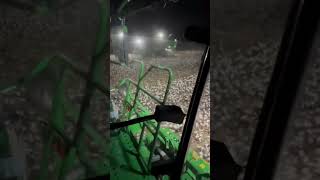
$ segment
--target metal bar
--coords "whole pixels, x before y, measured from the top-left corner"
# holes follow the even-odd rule
[[[175,167],[171,175],[172,180],[173,179],[180,179],[183,170],[185,159],[186,154],[188,149],[190,139],[192,134],[193,126],[195,121],[198,108],[201,98],[203,90],[204,89],[208,73],[209,73],[210,61],[210,49],[208,45],[202,57],[202,60],[195,87],[192,96],[187,115],[183,131],[180,142],[179,147],[175,161]]]
[[[142,61],[134,60],[136,62],[140,63],[140,69],[137,79],[138,77],[138,84],[137,84],[140,88],[142,85],[142,80],[141,76],[142,77],[144,73],[144,67],[145,67],[143,62]],[[145,127],[143,122],[143,127],[139,137],[138,150],[139,153],[140,151],[140,149],[142,142],[144,134]],[[133,111],[134,109],[137,115],[138,113],[136,111],[135,107],[137,103],[137,99],[139,95],[140,89],[138,88],[137,87],[136,92],[134,99],[133,106]],[[129,119],[131,116],[131,112],[129,112]]]
[[[158,103],[163,105],[166,101],[170,87],[172,80],[172,73],[171,69],[165,67],[157,66],[152,66],[141,76],[140,77],[138,81],[142,81],[150,71],[154,68],[156,68],[167,71],[168,73],[168,80],[166,89],[165,94],[163,101],[160,100],[151,94],[145,89],[139,86],[139,82],[137,83],[130,79],[125,79],[125,81],[128,81],[134,85],[135,85],[136,88],[141,90],[142,91]]]
[[[162,123],[158,122],[155,134],[154,135],[154,139],[151,146],[149,159],[148,162],[148,169],[151,170],[151,165],[152,165],[151,163],[152,159],[156,144],[156,142],[159,132],[160,128],[160,124]]]
[[[163,105],[166,101],[171,83],[172,79],[172,73],[171,69],[165,67],[152,65],[145,73],[142,72],[144,67],[141,66],[141,68],[140,72],[138,76],[138,82],[136,83],[130,79],[125,80],[132,84],[136,87],[136,91],[135,96],[133,100],[133,107],[130,111],[129,114],[129,118],[131,117],[131,113],[135,108],[136,104],[139,103],[137,100],[140,91],[144,92],[147,95],[158,103]],[[164,96],[163,101],[159,100],[159,99],[152,95],[146,90],[142,87],[141,88],[141,83],[142,81],[147,75],[149,73],[153,70],[151,69],[157,69],[164,70],[168,72],[168,80]],[[154,137],[154,139],[152,143],[151,148],[149,159],[147,165],[147,166],[151,171],[151,162],[152,158],[159,132],[161,123],[158,122],[156,129],[156,132],[154,133],[150,130],[148,125],[144,122],[142,130],[140,134],[138,146],[138,152],[139,152],[142,142],[145,129],[145,127],[147,127]],[[123,125],[118,127],[123,127],[136,122],[131,121],[121,122]],[[128,96],[130,89],[128,86],[126,97],[125,99],[130,105],[130,100],[131,100]],[[137,122],[143,122],[143,121],[139,121],[139,117]],[[144,64],[141,61],[142,65]],[[111,123],[111,127],[113,126]]]
[[[171,69],[164,67],[160,66],[156,66],[152,65],[153,67],[158,69],[167,71],[168,73],[168,79],[166,88],[163,100],[163,104],[165,104],[167,99],[168,95],[172,80],[172,76],[173,74],[171,70]]]
[[[140,152],[141,144],[142,146],[143,137],[146,126],[145,122],[144,124],[143,122],[141,133],[139,137],[138,148],[138,152]]]
[[[290,13],[288,17],[287,24],[271,79],[260,116],[255,135],[251,148],[248,163],[246,170],[244,179],[249,180],[259,179],[260,180],[271,180],[273,178],[286,129],[301,81],[306,65],[309,60],[309,53],[319,21],[319,14],[317,1],[315,0],[306,1],[302,0],[295,0]]]
[[[135,61],[141,63],[139,73],[137,79],[138,77],[138,82],[136,86],[137,86],[135,96],[133,102],[132,109],[134,109],[136,105],[137,98],[138,98],[141,85],[141,80],[142,82],[141,76],[142,76],[144,72],[143,73],[144,69],[144,65],[143,62],[139,61]],[[130,111],[129,114],[129,119],[131,116],[131,112],[133,111]]]
[[[153,119],[154,119],[154,115],[150,115],[148,116],[140,117],[138,118],[126,121],[119,122],[115,123],[111,123],[110,125],[110,129],[112,130],[124,127],[135,124],[139,123]]]
[[[168,79],[166,88],[164,97],[162,101],[161,101],[154,97],[149,93],[145,90],[143,89],[146,94],[155,100],[160,104],[164,105],[166,102],[168,94],[172,80],[172,78],[173,74],[171,69],[166,67],[160,66],[158,66],[152,65],[141,78],[141,80],[145,78],[147,74],[148,74],[153,70],[151,69],[156,69],[163,70],[168,72]]]
[[[157,102],[157,103],[162,104],[163,102],[149,93],[150,92],[146,92],[148,91],[143,88],[137,86],[139,85],[133,81],[129,79],[128,81],[129,81],[138,88],[146,94],[151,98]]]

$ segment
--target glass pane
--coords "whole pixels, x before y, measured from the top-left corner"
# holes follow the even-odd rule
[[[186,114],[189,105],[205,46],[185,40],[184,36],[184,32],[187,26],[192,25],[205,26],[208,21],[209,10],[207,5],[207,11],[203,10],[202,2],[171,3],[175,1],[168,1],[164,4],[160,3],[156,3],[146,7],[138,8],[131,14],[129,13],[124,19],[112,19],[111,42],[111,84],[112,88],[111,97],[114,106],[119,112],[114,114],[114,121],[123,121],[141,116],[152,114],[159,103],[155,98],[162,101],[166,98],[165,104],[179,106]],[[204,169],[209,167],[210,155],[210,147],[209,143],[210,139],[210,116],[209,77],[207,83],[200,106],[199,106],[197,119],[193,129],[192,137],[190,145],[190,154],[188,154],[187,167],[189,174],[185,172],[184,177],[191,176],[195,176],[201,173],[199,169],[194,169],[190,175],[192,166],[196,167],[196,163],[190,161],[191,155],[195,158],[201,159],[205,163],[201,166],[208,174],[210,169]],[[168,158],[173,160],[178,149],[179,141],[184,125],[164,121],[161,125],[159,139],[156,145],[156,149],[153,156],[158,159],[153,160],[154,163],[164,161]],[[144,144],[140,147],[148,149],[148,151],[139,151],[138,158],[148,161],[149,153],[152,149],[152,143],[149,143],[148,138],[152,139],[153,128],[146,128],[145,132],[146,136],[142,141]],[[143,90],[132,84],[129,86],[131,91],[126,91],[126,87],[119,87],[119,82],[125,78],[129,78],[137,83],[139,79],[138,76],[142,69],[147,73],[141,81],[140,86]],[[126,132],[131,133],[136,131],[139,133],[132,135],[136,138],[132,141],[139,143],[140,132],[143,128],[143,123],[139,126],[129,126]],[[124,100],[132,105],[136,104],[136,112],[128,113],[132,110],[129,105],[123,105]],[[137,102],[133,100],[138,89]],[[115,139],[120,136],[116,134],[111,138]],[[129,93],[133,99],[128,98]],[[131,5],[138,5],[133,2]],[[168,95],[165,94],[168,88]],[[150,68],[153,68],[149,73]]]
[[[319,166],[320,164],[320,124],[320,107],[319,105],[320,101],[319,97],[320,93],[319,88],[320,76],[319,72],[320,64],[319,58],[320,54],[319,47],[320,49],[320,33],[319,27],[315,37],[313,46],[311,50],[309,62],[310,62],[307,66],[297,98],[297,100],[290,118],[287,130],[282,147],[282,148],[275,175],[276,180],[284,179],[297,180],[315,180],[320,178]]]
[[[216,140],[223,142],[228,148],[236,163],[243,167],[246,165],[258,118],[276,58],[284,28],[285,21],[289,10],[290,5],[289,1],[254,1],[250,0],[240,1],[231,1],[215,0],[213,12],[213,28],[212,33],[214,44],[212,67],[211,71],[212,91],[211,95],[213,111],[211,125],[212,130],[211,137]]]

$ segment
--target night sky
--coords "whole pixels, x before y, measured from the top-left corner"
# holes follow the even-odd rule
[[[169,3],[164,9],[160,6],[153,7],[144,9],[134,14],[127,17],[127,23],[129,30],[129,34],[142,34],[146,35],[149,34],[151,35],[157,31],[161,30],[166,32],[167,34],[172,33],[180,39],[183,35],[185,28],[190,25],[205,26],[209,26],[210,10],[210,0],[181,0],[177,3]],[[112,0],[111,3],[112,6]]]

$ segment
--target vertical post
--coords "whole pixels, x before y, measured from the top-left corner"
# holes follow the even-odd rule
[[[244,179],[249,180],[253,180],[257,179],[262,180],[271,180],[273,178],[286,129],[296,97],[305,68],[309,60],[309,52],[312,45],[314,36],[319,24],[319,20],[318,1],[314,0],[304,1],[306,0],[296,0],[293,4],[291,11],[288,17],[287,24],[271,79],[261,112],[252,145]]]
[[[190,102],[188,111],[183,131],[180,142],[179,147],[175,161],[175,168],[172,173],[171,176],[172,179],[180,179],[184,166],[185,158],[188,148],[193,128],[194,123],[195,121],[198,108],[201,98],[203,90],[204,89],[208,73],[209,73],[210,61],[210,49],[208,45],[202,57],[202,60],[197,78],[195,87],[193,91],[192,97]]]
[[[154,135],[153,133],[154,139],[151,146],[149,160],[148,159],[148,163],[147,166],[148,164],[148,169],[151,170],[152,160],[153,154],[155,149],[156,143],[157,138],[159,133],[160,128],[160,124],[162,123],[158,122],[156,129],[156,131]]]

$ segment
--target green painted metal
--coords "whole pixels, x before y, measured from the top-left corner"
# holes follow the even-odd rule
[[[144,70],[143,62],[138,62],[141,64],[138,73],[137,80],[136,82],[130,79],[125,79],[121,80],[118,87],[122,86],[126,86],[126,91],[123,103],[122,116],[122,120],[129,120],[138,117],[146,116],[153,113],[139,101],[139,97],[140,93],[144,93],[157,103],[160,104],[165,104],[173,77],[172,71],[168,68],[161,66],[151,66],[145,73]],[[130,137],[133,144],[138,154],[139,160],[141,162],[141,166],[146,175],[150,174],[151,166],[151,162],[156,148],[156,144],[159,144],[159,148],[165,151],[170,158],[174,158],[179,146],[180,137],[170,129],[161,127],[155,120],[154,120],[132,125],[122,129],[121,132],[126,133]],[[181,178],[184,179],[210,179],[210,168],[209,163],[199,157],[196,152],[190,149],[186,158],[186,170]],[[165,71],[168,73],[168,77],[167,86],[165,90],[163,99],[160,99],[154,96],[145,89],[142,84],[143,80],[153,69],[157,69]],[[113,138],[117,139],[117,133]],[[168,177],[162,177],[162,179],[168,179]],[[136,88],[132,88],[133,85]],[[135,89],[135,92],[132,90]]]
[[[137,179],[137,180],[141,179],[155,180],[156,178],[152,176],[145,173],[141,166],[139,162],[138,154],[131,138],[128,133],[124,131],[120,131],[118,135],[115,137],[111,138],[111,147],[113,147],[111,150],[111,154],[115,156],[117,158],[117,162],[121,163],[117,166],[116,166],[112,164],[111,173],[111,179],[120,179],[118,180],[127,179]]]

